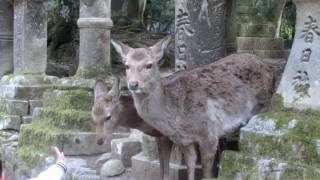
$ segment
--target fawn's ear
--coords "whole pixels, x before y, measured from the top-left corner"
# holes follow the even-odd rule
[[[120,81],[119,77],[115,77],[114,80],[112,89],[108,92],[108,95],[112,96],[112,101],[114,104],[118,102],[120,95]]]
[[[150,48],[152,56],[156,62],[160,61],[162,58],[164,54],[164,51],[170,42],[171,38],[171,35],[170,35],[166,36],[166,37],[162,39],[154,45],[151,47]]]
[[[96,80],[94,88],[94,94],[95,98],[96,98],[101,95],[106,94],[108,93],[108,89],[107,84],[101,79],[97,79],[99,80]]]
[[[122,58],[122,62],[125,63],[127,56],[131,48],[131,47],[128,46],[119,41],[115,40],[112,39],[111,42],[113,46],[117,52]]]

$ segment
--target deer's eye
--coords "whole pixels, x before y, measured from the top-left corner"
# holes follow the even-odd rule
[[[152,68],[152,64],[147,64],[146,67],[146,69],[151,69]]]
[[[106,121],[110,120],[111,119],[111,115],[110,115],[106,117]]]
[[[126,70],[130,69],[129,65],[125,65],[125,69],[128,69]]]

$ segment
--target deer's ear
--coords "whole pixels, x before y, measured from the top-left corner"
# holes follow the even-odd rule
[[[170,42],[171,38],[171,35],[170,35],[166,36],[166,37],[162,39],[154,45],[151,47],[150,47],[152,55],[155,60],[155,61],[159,62],[157,61],[161,60],[164,54],[164,51]]]
[[[112,39],[111,42],[113,46],[117,52],[122,58],[123,64],[131,48],[128,46],[119,41],[115,40]]]
[[[108,93],[108,89],[107,84],[101,79],[97,79],[99,80],[96,80],[94,88],[94,94],[95,98],[96,98],[101,95],[106,94]]]
[[[112,89],[108,92],[108,95],[112,96],[112,101],[114,104],[118,102],[120,95],[120,80],[117,76],[116,78],[115,76]]]

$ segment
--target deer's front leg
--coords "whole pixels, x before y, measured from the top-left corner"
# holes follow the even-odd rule
[[[159,154],[160,168],[160,174],[161,180],[171,180],[169,179],[170,161],[170,157],[172,145],[172,142],[166,137],[160,137],[156,138],[156,139],[158,147]]]
[[[196,149],[194,144],[189,144],[191,145],[185,146],[183,147],[182,152],[183,150],[184,159],[186,163],[188,171],[188,180],[194,180],[195,176],[195,169],[197,157]]]
[[[212,169],[219,141],[218,138],[213,138],[215,139],[209,139],[199,142],[199,147],[201,155],[201,161],[203,174],[203,178],[211,178],[213,177],[213,173]]]

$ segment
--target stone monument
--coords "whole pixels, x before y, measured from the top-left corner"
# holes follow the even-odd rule
[[[80,33],[79,66],[77,72],[78,76],[86,77],[90,78],[104,71],[105,71],[105,67],[111,65],[110,58],[110,30],[113,25],[111,18],[111,7],[110,0],[80,0],[80,17],[78,21],[78,25],[80,29]]]
[[[286,68],[279,87],[277,93],[282,96],[286,107],[293,107],[301,109],[311,108],[320,110],[320,75],[319,71],[320,65],[320,10],[319,12],[320,5],[320,1],[316,0],[297,0],[295,1],[297,8],[297,16],[296,33],[293,45]]]
[[[0,30],[0,65],[1,63],[0,70],[0,78],[5,74],[12,73],[13,69],[13,6],[11,1],[7,0],[3,0],[1,1],[0,2],[0,25],[1,23]]]
[[[47,0],[15,0],[14,3],[14,62],[14,73],[17,74],[27,73],[34,74],[41,74],[45,73],[47,62]]]
[[[226,4],[225,0],[176,0],[175,3],[176,13],[175,17],[176,31],[175,39],[176,45],[175,49],[176,65],[176,70],[184,69],[188,69],[211,63],[212,62],[225,56],[225,22]]]
[[[320,35],[318,19],[320,19],[320,1],[316,0],[295,0],[297,11],[297,16],[296,33],[294,42],[286,68],[276,95],[274,95],[269,111],[258,115],[252,118],[247,125],[240,129],[240,138],[239,142],[240,148],[239,152],[226,151],[223,153],[222,162],[220,166],[220,175],[221,179],[316,179],[320,176],[319,161],[320,157],[319,134],[320,123],[319,122],[320,111],[319,86],[319,71],[320,63],[319,59],[320,55],[319,49],[320,41]],[[298,108],[304,111],[296,110]],[[308,109],[312,108],[316,110]]]

